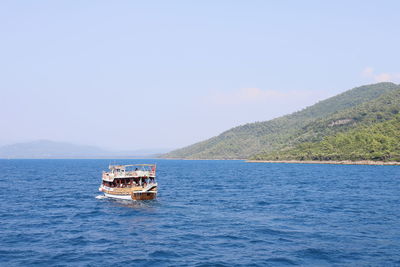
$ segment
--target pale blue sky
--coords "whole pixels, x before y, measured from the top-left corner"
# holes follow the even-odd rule
[[[46,139],[121,149],[164,148],[177,148],[214,136],[231,127],[250,122],[266,120],[300,109],[317,101],[359,85],[383,81],[400,82],[400,6],[399,1],[69,1],[0,1],[0,98],[0,119],[2,126],[0,133],[0,144],[41,139]]]

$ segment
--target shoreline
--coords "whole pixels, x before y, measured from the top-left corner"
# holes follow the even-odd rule
[[[295,160],[275,160],[277,161],[269,160],[246,160],[247,163],[288,163],[313,164],[324,164],[345,165],[383,165],[396,166],[400,165],[400,162],[394,162],[374,161],[369,160],[353,161],[346,160],[340,161],[315,161],[311,160],[307,161]]]

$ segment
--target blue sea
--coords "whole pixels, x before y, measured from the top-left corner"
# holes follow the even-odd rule
[[[138,202],[118,201],[104,198],[98,190],[102,170],[106,170],[111,160],[0,160],[0,223],[0,265],[6,266],[257,266],[400,266],[400,166],[376,166],[250,163],[239,161],[128,160],[116,160],[119,164],[138,163],[157,163],[157,175],[159,186],[158,200]]]

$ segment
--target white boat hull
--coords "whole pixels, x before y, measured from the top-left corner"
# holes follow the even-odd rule
[[[132,198],[132,195],[123,195],[109,194],[104,192],[104,195],[109,198],[119,199],[126,200],[148,200],[155,199],[157,194],[158,193],[151,192],[136,192],[137,195],[139,193],[139,196],[135,195],[135,199]]]
[[[109,198],[121,199],[126,200],[132,200],[131,195],[119,195],[104,193],[105,196]]]

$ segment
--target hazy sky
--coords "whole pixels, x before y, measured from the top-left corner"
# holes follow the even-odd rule
[[[231,127],[250,122],[267,120],[300,109],[317,101],[359,85],[383,81],[400,82],[400,1],[70,1],[12,1],[0,1],[0,119],[1,125],[0,144],[45,139],[121,149],[164,148],[177,148],[214,136]]]

